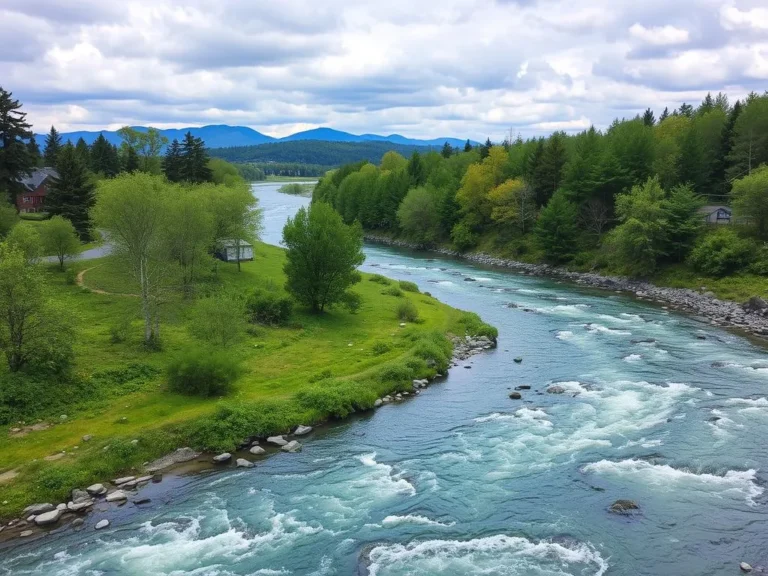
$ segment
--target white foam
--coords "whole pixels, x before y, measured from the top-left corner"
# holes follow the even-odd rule
[[[594,323],[585,324],[585,328],[591,333],[595,333],[612,335],[616,336],[631,335],[632,333],[627,330],[613,329],[600,324]]]
[[[369,553],[370,564],[369,571],[370,576],[385,576],[389,574],[500,574],[499,567],[503,567],[505,575],[551,574],[556,575],[572,573],[586,575],[602,576],[608,570],[608,564],[591,545],[578,543],[568,546],[564,544],[543,541],[535,543],[525,538],[497,535],[464,541],[458,540],[430,540],[405,544],[391,544],[375,546]]]
[[[768,408],[768,399],[764,397],[755,399],[743,398],[733,398],[726,400],[726,404],[735,405],[745,405],[750,407],[761,408]]]
[[[626,356],[622,359],[624,362],[633,363],[640,362],[638,361],[642,360],[642,355],[636,354],[631,354],[627,356]]]
[[[385,517],[382,521],[382,526],[389,527],[405,524],[424,525],[431,526],[450,527],[456,525],[453,521],[446,523],[437,521],[421,515],[413,515],[409,514],[404,516],[392,515]]]
[[[556,334],[556,338],[557,338],[561,340],[569,340],[573,338],[575,334],[571,331],[563,330],[565,331],[558,331]]]
[[[370,473],[353,481],[351,485],[356,488],[373,488],[373,495],[390,495],[401,494],[414,495],[416,491],[413,485],[406,480],[393,473],[393,467],[389,465],[375,461],[376,453],[374,452],[358,456],[358,460],[367,468],[370,469]]]
[[[661,439],[648,440],[644,437],[639,440],[635,441],[629,441],[625,444],[619,447],[619,449],[627,449],[627,448],[639,446],[643,448],[649,448],[661,446],[663,443]]]
[[[612,475],[623,477],[633,477],[647,484],[663,489],[685,484],[696,488],[703,492],[714,492],[720,495],[738,495],[745,498],[749,505],[755,505],[754,499],[763,492],[763,488],[756,484],[756,470],[737,471],[729,470],[723,476],[709,473],[697,473],[684,469],[677,469],[665,464],[657,465],[643,460],[629,459],[618,461],[603,460],[584,466],[581,472]]]

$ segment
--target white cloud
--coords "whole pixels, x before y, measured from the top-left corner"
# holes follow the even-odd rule
[[[687,43],[689,40],[689,31],[669,25],[656,27],[647,28],[639,23],[634,23],[629,30],[631,36],[646,43],[656,46],[667,46]]]
[[[742,30],[746,29],[761,30],[768,30],[768,8],[755,8],[742,11],[733,5],[726,5],[721,7],[720,12],[720,20],[723,27],[727,30]]]

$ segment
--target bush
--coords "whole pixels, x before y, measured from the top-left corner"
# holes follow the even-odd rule
[[[65,281],[67,285],[76,285],[77,281],[78,271],[72,268],[68,268],[65,272]]]
[[[389,285],[391,281],[387,278],[379,274],[373,274],[369,280],[369,281],[377,283],[384,285]]]
[[[113,344],[117,344],[125,342],[128,338],[130,332],[131,320],[129,316],[124,316],[110,327],[110,342]]]
[[[498,335],[498,331],[495,327],[483,322],[477,314],[469,312],[463,312],[458,321],[458,322],[464,329],[465,335],[476,336],[485,336],[496,342]]]
[[[236,341],[241,337],[245,327],[243,301],[239,298],[226,295],[216,295],[211,297],[201,299],[193,309],[193,314],[190,325],[191,332],[200,339],[221,346],[226,346]]]
[[[330,369],[326,369],[321,372],[316,374],[315,374],[308,379],[308,383],[315,383],[330,378],[334,375]]]
[[[335,418],[342,418],[359,409],[364,410],[372,408],[377,398],[376,392],[360,383],[352,381],[332,381],[320,386],[316,386],[303,390],[296,395],[298,402],[305,408],[318,411],[323,416],[329,415]]]
[[[248,298],[245,305],[246,311],[250,322],[268,325],[285,325],[289,320],[293,310],[293,302],[288,296],[280,296],[279,294],[257,290],[252,293]]]
[[[389,364],[381,368],[378,373],[378,381],[384,384],[400,384],[408,382],[413,379],[414,374],[411,368],[403,362],[398,362]]]
[[[343,294],[340,300],[340,304],[350,312],[350,313],[355,314],[358,312],[362,304],[362,297],[358,293],[349,291]]]
[[[169,387],[174,392],[202,397],[221,396],[228,394],[231,390],[234,382],[239,376],[241,372],[239,361],[232,356],[216,350],[188,348],[179,354],[170,361],[167,368],[167,375]]]
[[[476,245],[478,241],[477,236],[466,223],[461,222],[454,226],[451,232],[451,237],[454,247],[461,252],[468,250]]]
[[[417,285],[413,282],[401,280],[399,284],[400,289],[404,291],[409,292],[419,293],[419,289]]]
[[[755,248],[753,243],[740,237],[730,229],[720,229],[708,235],[695,246],[690,256],[689,260],[694,269],[708,276],[721,277],[745,268],[753,259]]]
[[[391,347],[387,343],[379,342],[373,345],[372,350],[373,354],[377,356],[385,354],[391,350]]]
[[[396,315],[401,321],[414,322],[418,320],[419,316],[418,309],[412,301],[406,299],[399,303],[396,308]]]
[[[397,297],[403,297],[404,295],[403,291],[399,288],[396,286],[391,286],[382,291],[382,295],[387,295]]]
[[[749,270],[751,273],[763,276],[768,276],[768,246],[763,245],[757,252],[753,263],[750,265]]]

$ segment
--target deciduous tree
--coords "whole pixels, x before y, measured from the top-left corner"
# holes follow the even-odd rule
[[[45,254],[56,256],[59,262],[60,270],[64,269],[65,260],[76,257],[80,253],[81,247],[78,235],[76,230],[70,221],[60,216],[53,216],[52,218],[44,222],[41,231],[42,244]]]

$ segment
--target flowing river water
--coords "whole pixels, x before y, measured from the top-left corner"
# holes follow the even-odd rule
[[[768,560],[768,499],[764,490],[768,465],[768,358],[765,351],[743,338],[694,319],[614,293],[593,291],[500,270],[482,269],[456,260],[368,245],[364,270],[412,281],[452,306],[476,312],[499,328],[499,348],[454,368],[447,379],[412,399],[313,433],[300,454],[279,454],[248,470],[231,469],[170,479],[147,488],[154,505],[93,513],[81,531],[68,529],[5,551],[0,574],[76,575],[352,575],[703,575],[738,574],[740,560],[757,566]],[[265,212],[265,241],[278,244],[284,220],[309,199],[278,194],[276,184],[254,186]],[[641,511],[630,517],[608,513],[607,508],[617,499],[634,499]],[[510,387],[529,384],[521,402],[508,399]],[[111,528],[94,533],[93,524],[102,517],[112,518]],[[553,383],[566,390],[558,396],[544,392]]]

